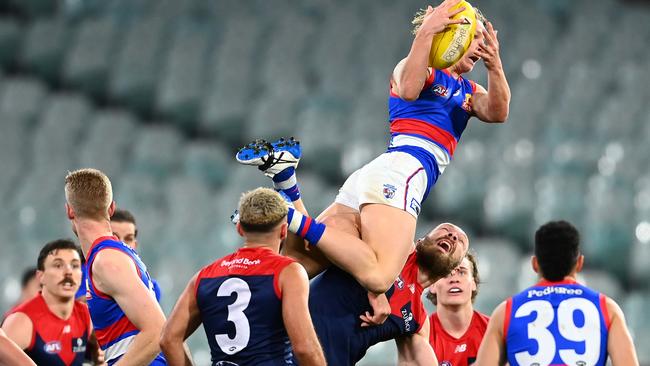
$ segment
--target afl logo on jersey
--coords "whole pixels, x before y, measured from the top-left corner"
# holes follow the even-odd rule
[[[45,344],[43,348],[46,353],[52,354],[56,354],[60,352],[62,348],[61,349],[61,345],[60,341],[56,340],[57,341],[52,341]]]
[[[449,90],[443,85],[439,84],[435,84],[432,88],[433,93],[437,96],[441,97],[446,98],[449,96]]]

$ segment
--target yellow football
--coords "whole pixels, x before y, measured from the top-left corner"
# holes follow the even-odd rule
[[[475,35],[477,23],[476,12],[469,2],[465,1],[461,1],[458,5],[451,9],[457,9],[465,6],[465,10],[455,15],[452,19],[464,19],[465,21],[459,24],[453,24],[448,27],[442,32],[435,35],[433,39],[429,57],[429,66],[435,69],[444,69],[449,67],[458,61],[462,57],[469,47]]]

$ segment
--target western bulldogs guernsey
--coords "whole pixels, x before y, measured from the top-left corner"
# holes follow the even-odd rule
[[[310,311],[315,328],[322,345],[328,364],[340,366],[353,365],[364,356],[368,348],[377,343],[406,335],[417,333],[425,322],[427,315],[421,300],[423,290],[417,281],[418,268],[416,262],[416,253],[411,253],[400,275],[386,294],[389,300],[392,313],[382,325],[361,328],[359,316],[371,308],[368,299],[368,292],[350,275],[337,267],[333,266],[314,279],[310,287]]]
[[[430,314],[430,336],[429,341],[436,355],[441,366],[468,366],[475,362],[479,347],[487,328],[489,317],[477,311],[474,311],[470,325],[466,332],[460,338],[456,338],[449,334],[443,327],[437,313]]]
[[[197,276],[195,287],[196,299],[204,328],[211,349],[212,365],[216,366],[259,365],[269,366],[282,365],[292,365],[292,354],[290,342],[284,326],[282,311],[281,293],[278,282],[281,271],[295,260],[275,253],[269,248],[240,248],[237,252],[222,258],[203,268]]]
[[[32,322],[33,328],[31,343],[25,352],[37,365],[46,365],[56,366],[60,365],[71,366],[79,366],[83,364],[86,351],[86,347],[90,332],[90,317],[87,306],[81,302],[75,301],[73,310],[69,318],[65,320],[58,317],[49,310],[40,292],[35,298],[17,307],[13,312],[19,312],[28,316]]]
[[[153,286],[145,265],[141,260],[136,252],[113,236],[114,237],[99,237],[91,246],[86,263],[87,269],[87,303],[94,326],[97,339],[101,348],[105,353],[105,359],[109,366],[118,361],[121,356],[125,353],[139,331],[129,320],[114,299],[102,293],[94,287],[92,276],[92,265],[98,253],[103,250],[117,250],[124,253],[132,259],[142,281],[149,289],[154,297]],[[150,365],[166,365],[164,357],[160,353]]]
[[[607,339],[610,319],[606,308],[606,296],[572,281],[554,282],[543,281],[507,300],[504,321],[504,334],[508,360],[511,366],[550,365],[565,365],[598,366],[605,365],[607,357]]]

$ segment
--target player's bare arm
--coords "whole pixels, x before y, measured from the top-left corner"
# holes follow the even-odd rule
[[[501,123],[506,121],[509,113],[509,106],[511,95],[509,86],[502,65],[499,52],[499,44],[497,36],[497,31],[495,31],[492,24],[488,21],[486,29],[481,29],[484,41],[475,52],[483,61],[486,67],[488,75],[488,90],[478,84],[475,92],[472,98],[472,111],[474,115],[484,122],[495,123]]]
[[[36,366],[36,364],[19,348],[0,328],[0,366]]]
[[[608,337],[607,350],[612,362],[613,366],[621,366],[623,365],[638,366],[639,364],[635,347],[630,334],[628,330],[623,312],[619,305],[611,298],[607,298],[606,306],[611,320]]]
[[[201,323],[200,313],[196,302],[195,291],[197,274],[195,274],[188,284],[178,300],[170,316],[164,326],[160,342],[161,348],[166,358],[168,365],[182,365],[187,366],[192,365],[190,355],[184,346],[184,342],[198,327]]]
[[[2,325],[2,329],[6,334],[6,336],[14,342],[20,349],[24,350],[28,348],[31,343],[33,331],[33,325],[31,320],[25,313],[17,312],[12,314],[7,317]]]
[[[125,254],[115,250],[103,250],[96,256],[91,270],[93,274],[93,281],[97,289],[110,296],[115,300],[129,320],[140,332],[135,337],[129,349],[115,365],[142,365],[150,363],[160,351],[159,344],[160,335],[166,318],[154,297],[139,278],[135,265],[131,259]]]
[[[503,329],[505,309],[506,309],[506,302],[502,302],[493,312],[479,350],[477,357],[476,366],[487,365],[505,365],[507,360],[506,359]]]
[[[461,0],[445,0],[440,5],[435,8],[428,6],[423,22],[417,32],[413,41],[411,49],[407,57],[398,63],[394,71],[392,85],[393,83],[393,91],[403,99],[411,101],[417,99],[421,92],[425,82],[429,75],[428,63],[432,40],[436,33],[442,32],[449,25],[462,23],[464,19],[450,19],[455,15],[465,10],[464,6],[452,11],[453,7],[459,4]]]
[[[398,366],[418,366],[437,365],[438,361],[434,352],[429,342],[429,329],[430,327],[428,318],[426,318],[425,322],[418,332],[410,336],[406,336],[396,339],[396,343],[398,352]]]
[[[308,307],[309,285],[307,274],[303,267],[297,263],[292,263],[284,268],[279,276],[278,282],[282,297],[282,314],[285,327],[292,345],[293,352],[298,360],[300,365],[325,365],[326,361],[312,322]]]

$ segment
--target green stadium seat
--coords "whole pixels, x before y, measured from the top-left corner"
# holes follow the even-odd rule
[[[47,89],[39,80],[30,78],[9,77],[2,80],[2,88],[0,92],[0,112],[6,118],[22,120],[29,126],[33,125],[37,117],[41,110],[44,98],[47,96]]]
[[[515,244],[509,241],[497,238],[493,239],[489,238],[477,238],[475,239],[470,239],[470,246],[476,253],[481,282],[480,287],[480,293],[477,298],[477,308],[480,304],[481,309],[489,314],[494,308],[498,304],[513,294],[513,290],[516,286],[521,264],[520,255],[517,250]]]
[[[165,205],[165,201],[163,191],[161,187],[164,182],[156,177],[138,172],[126,172],[120,179],[113,183],[114,187],[114,199],[118,207],[122,207],[129,210],[133,210],[135,216],[139,210],[157,210],[164,213]]]
[[[606,295],[619,302],[622,300],[623,290],[617,279],[610,273],[602,270],[592,269],[586,269],[578,274],[578,282],[582,283],[587,286]],[[585,254],[586,262],[589,263],[589,258]]]
[[[138,134],[139,122],[132,114],[125,110],[113,109],[98,111],[89,117],[90,127],[85,139],[81,145],[81,153],[79,156],[80,165],[94,167],[101,170],[105,173],[112,179],[116,179],[123,174],[131,153],[134,149],[134,145],[138,143],[135,138]]]
[[[115,63],[116,46],[123,29],[111,18],[104,18],[87,18],[80,23],[74,33],[73,42],[66,55],[63,70],[63,80],[68,84],[96,97],[102,97],[106,95],[110,67]]]
[[[21,30],[19,24],[15,19],[7,17],[0,17],[0,66],[6,67],[15,61],[15,55],[17,54],[21,40]]]
[[[20,63],[27,69],[37,74],[50,82],[55,82],[59,78],[66,48],[70,43],[70,30],[64,21],[58,18],[42,18],[28,24],[24,40],[20,54]]]
[[[79,141],[85,131],[87,124],[87,117],[91,114],[92,107],[87,99],[81,95],[71,94],[54,94],[45,101],[40,123],[34,135],[33,142],[33,161],[35,169],[52,169],[58,174],[62,174],[77,167],[77,147],[69,141]]]
[[[229,171],[232,165],[234,153],[217,143],[204,141],[198,142],[191,142],[186,145],[183,150],[183,171],[186,176],[196,178],[213,188],[217,188],[222,187],[228,183]]]
[[[115,65],[112,70],[112,74],[109,84],[109,97],[139,112],[151,112],[154,101],[158,79],[161,73],[162,65],[161,61],[164,48],[164,42],[167,30],[166,19],[161,17],[146,17],[133,23],[126,33],[125,39],[118,52]]]
[[[195,129],[198,122],[202,92],[205,85],[205,79],[206,59],[209,53],[212,41],[213,28],[210,24],[186,20],[178,23],[177,27],[173,36],[158,89],[155,102],[156,110],[160,115],[171,118],[173,122],[183,129],[189,131]]]
[[[18,11],[23,15],[27,17],[41,17],[53,14],[57,8],[57,2],[46,0],[8,0],[8,3],[17,8]]]
[[[137,172],[151,176],[163,180],[176,171],[180,161],[180,157],[178,153],[181,148],[183,141],[178,131],[172,127],[162,124],[150,125],[140,129],[140,133],[135,139],[139,142],[134,145],[132,159],[127,169],[131,172]]]

